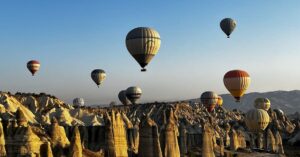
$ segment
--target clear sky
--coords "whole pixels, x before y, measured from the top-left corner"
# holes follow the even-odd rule
[[[207,90],[211,90],[221,93],[228,93],[223,84],[223,76],[228,70],[241,69],[248,71],[252,79],[248,92],[258,91],[285,90],[300,89],[300,17],[300,0],[214,0],[202,1],[198,0],[184,1],[158,0],[144,1],[138,0],[118,1],[74,0],[70,1],[30,0],[15,0],[13,1],[0,1],[0,90],[15,92],[44,92],[52,94],[70,103],[74,97],[83,97],[88,104],[102,104],[118,100],[117,95],[119,91],[133,85],[140,86],[143,91],[142,102],[157,100],[157,101],[178,100],[199,97],[201,93]],[[139,65],[129,54],[125,46],[125,36],[132,29],[141,26],[154,27],[161,35],[162,42],[160,50],[148,67],[147,73],[141,73]],[[237,28],[228,40],[219,27],[220,20],[226,17],[231,17],[237,21]],[[107,78],[99,90],[90,78],[90,72],[96,68],[104,69],[107,73]],[[41,62],[41,70],[33,78],[26,68],[27,60],[36,59]]]

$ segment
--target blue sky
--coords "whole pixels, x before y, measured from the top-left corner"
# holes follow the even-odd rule
[[[285,90],[300,89],[299,59],[300,55],[300,18],[300,1],[262,0],[201,1],[197,0],[191,1],[123,1],[60,1],[17,0],[13,1],[0,1],[0,91],[44,92],[52,94],[70,103],[74,97],[83,97],[88,104],[105,103],[118,100],[117,95],[119,91],[133,85],[140,86],[143,91],[142,102],[153,101],[176,100],[199,97],[201,93],[207,90],[211,90],[221,93],[228,93],[223,84],[223,74],[229,70],[236,69],[244,69],[251,75],[252,81],[248,92],[258,91]],[[129,54],[125,46],[125,36],[132,29],[141,26],[154,27],[161,35],[162,43],[160,51],[147,68],[147,73],[141,73],[139,66]],[[220,20],[226,17],[231,17],[237,21],[237,27],[231,38],[227,39],[219,27]],[[107,73],[107,79],[99,90],[90,78],[90,72],[96,68],[104,69]],[[36,77],[31,77],[26,68],[26,61],[36,59],[42,63],[41,68]]]

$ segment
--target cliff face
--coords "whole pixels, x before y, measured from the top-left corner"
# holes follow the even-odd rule
[[[138,156],[141,157],[152,157],[156,156],[158,157],[162,157],[162,153],[160,144],[159,139],[158,127],[154,121],[148,117],[144,117],[141,123],[140,124],[140,132],[138,152]]]
[[[66,133],[64,127],[60,126],[55,118],[53,118],[52,123],[52,125],[50,127],[51,133],[50,135],[53,147],[62,148],[62,149],[67,148],[70,144],[70,143],[66,135]]]
[[[208,125],[204,125],[203,129],[202,146],[202,156],[209,157],[215,157],[214,151],[213,138],[213,133],[211,127]]]
[[[6,156],[6,152],[5,145],[6,145],[5,140],[5,136],[2,123],[0,120],[0,157],[2,157]]]
[[[23,113],[26,118],[27,121],[32,124],[36,124],[37,123],[35,115],[26,107],[18,101],[16,97],[5,93],[0,93],[0,103],[3,107],[4,113],[2,110],[3,117],[2,115],[3,120],[8,120],[13,117],[17,110],[22,110]]]
[[[164,126],[161,132],[161,134],[163,134],[162,146],[163,146],[162,150],[163,150],[164,157],[180,157],[180,153],[178,141],[179,131],[178,132],[177,122],[174,116],[174,113],[172,109],[171,109],[168,114],[168,120],[167,122]]]
[[[115,113],[113,110],[110,115],[107,114],[106,130],[107,134],[106,138],[108,147],[108,153],[110,157],[127,157],[128,155],[127,150],[128,152],[128,149],[126,137],[126,129],[124,125],[124,122],[122,118],[120,113]]]
[[[81,143],[80,134],[79,130],[77,126],[75,126],[75,128],[73,132],[73,135],[70,148],[69,151],[69,157],[82,157],[82,148]]]
[[[268,112],[272,120],[269,125],[267,130],[260,134],[252,134],[250,136],[244,123],[244,114],[239,111],[229,111],[222,107],[218,107],[211,113],[207,112],[204,106],[196,104],[184,102],[143,104],[132,106],[116,106],[109,108],[91,108],[87,107],[75,108],[65,103],[53,96],[44,94],[30,94],[18,93],[14,95],[7,93],[0,93],[0,116],[2,120],[0,123],[0,156],[29,156],[62,157],[66,156],[75,157],[103,156],[110,157],[182,157],[199,155],[206,156],[218,156],[230,153],[240,153],[251,148],[263,148],[268,152],[284,154],[284,144],[282,140],[283,139],[291,136],[290,143],[295,145],[300,139],[300,121],[297,128],[295,121],[291,121],[285,114],[272,109]]]

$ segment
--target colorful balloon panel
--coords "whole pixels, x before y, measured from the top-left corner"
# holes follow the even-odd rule
[[[239,99],[244,95],[250,84],[251,80],[249,75],[246,71],[240,70],[234,70],[227,72],[224,76],[223,80],[224,84],[227,89],[236,100],[237,102],[241,100]]]
[[[207,92],[202,93],[200,97],[201,103],[206,107],[208,112],[212,112],[216,105],[218,101],[218,96],[215,92],[209,91],[205,91]]]
[[[34,76],[36,72],[40,69],[40,62],[36,60],[32,60],[28,62],[27,65],[28,70],[31,72],[32,76]]]

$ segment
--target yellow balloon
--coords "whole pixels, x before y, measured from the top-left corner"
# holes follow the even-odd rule
[[[261,109],[252,109],[247,112],[245,118],[246,125],[249,130],[249,131],[254,132],[259,132],[265,130],[268,125],[270,121],[270,118],[268,114],[265,110]]]
[[[222,106],[223,104],[223,98],[220,96],[218,96],[217,106],[218,104],[218,106]]]

